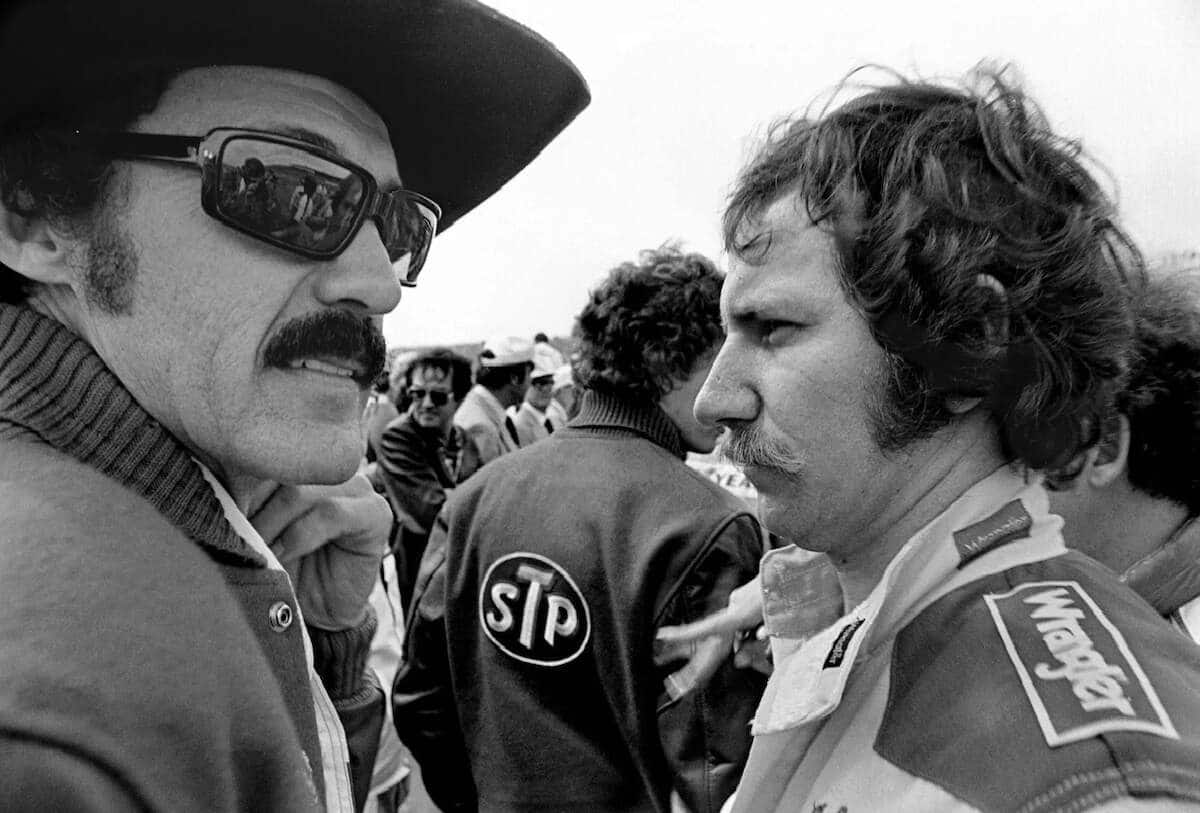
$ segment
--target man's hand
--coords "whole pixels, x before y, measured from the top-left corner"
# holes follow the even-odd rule
[[[315,627],[329,630],[348,629],[361,623],[367,611],[368,597],[378,576],[380,562],[385,552],[392,523],[392,513],[385,498],[377,495],[367,477],[359,474],[342,484],[334,486],[279,486],[250,520],[290,575],[306,623]]]
[[[656,634],[656,661],[663,664],[687,656],[687,663],[665,679],[665,687],[671,699],[678,699],[707,682],[731,653],[736,653],[736,666],[755,668],[769,674],[770,664],[766,657],[767,643],[760,631],[763,621],[763,604],[760,582],[757,578],[731,592],[727,608],[690,624],[661,627]]]

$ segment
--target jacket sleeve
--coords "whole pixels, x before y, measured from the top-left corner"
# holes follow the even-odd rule
[[[766,683],[766,677],[755,670],[734,668],[732,656],[721,666],[708,683],[673,703],[663,692],[659,699],[658,725],[661,744],[675,776],[675,787],[688,809],[699,813],[716,812],[735,790],[748,756],[751,743],[750,723]],[[726,607],[732,590],[755,577],[764,547],[762,528],[752,516],[742,514],[730,519],[692,565],[675,595],[669,598],[659,625],[686,623],[699,619]],[[659,668],[662,679],[681,665],[675,662]]]
[[[392,693],[393,713],[398,735],[420,764],[423,782],[429,795],[443,812],[477,810],[477,799],[469,759],[459,723],[451,683],[444,612],[446,591],[445,553],[447,540],[444,514],[438,517],[421,563],[405,637],[405,659],[397,674]]]
[[[361,811],[369,792],[385,714],[385,699],[384,692],[372,670],[367,668],[367,661],[377,622],[374,610],[369,607],[366,619],[357,627],[346,630],[328,631],[309,626],[308,630],[313,645],[314,667],[333,703],[343,727],[349,752],[351,781],[356,811]]]

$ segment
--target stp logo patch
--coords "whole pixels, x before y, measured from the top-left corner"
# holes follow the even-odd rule
[[[1025,583],[1003,594],[989,594],[984,597],[1047,742],[1052,748],[1113,731],[1141,731],[1176,740],[1178,735],[1153,686],[1122,635],[1083,588],[1074,580]]]
[[[502,652],[522,662],[543,666],[559,666],[570,662],[582,653],[590,637],[590,612],[581,592],[566,570],[545,556],[523,552],[503,556],[489,567],[482,582],[479,597],[479,619],[485,634]]]

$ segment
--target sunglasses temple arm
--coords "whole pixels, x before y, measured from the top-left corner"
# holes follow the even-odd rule
[[[114,133],[92,134],[77,131],[77,135],[86,139],[104,151],[123,157],[148,159],[194,166],[200,164],[199,149],[203,139],[199,137],[142,133]]]

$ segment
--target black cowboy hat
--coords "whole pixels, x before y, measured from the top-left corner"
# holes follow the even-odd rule
[[[0,18],[1,121],[39,105],[68,85],[102,86],[107,76],[114,82],[140,68],[238,64],[291,69],[328,78],[357,93],[379,113],[388,127],[404,183],[436,200],[443,208],[442,230],[491,195],[521,170],[586,106],[590,98],[585,81],[571,62],[535,32],[472,0],[49,0],[8,3]]]

